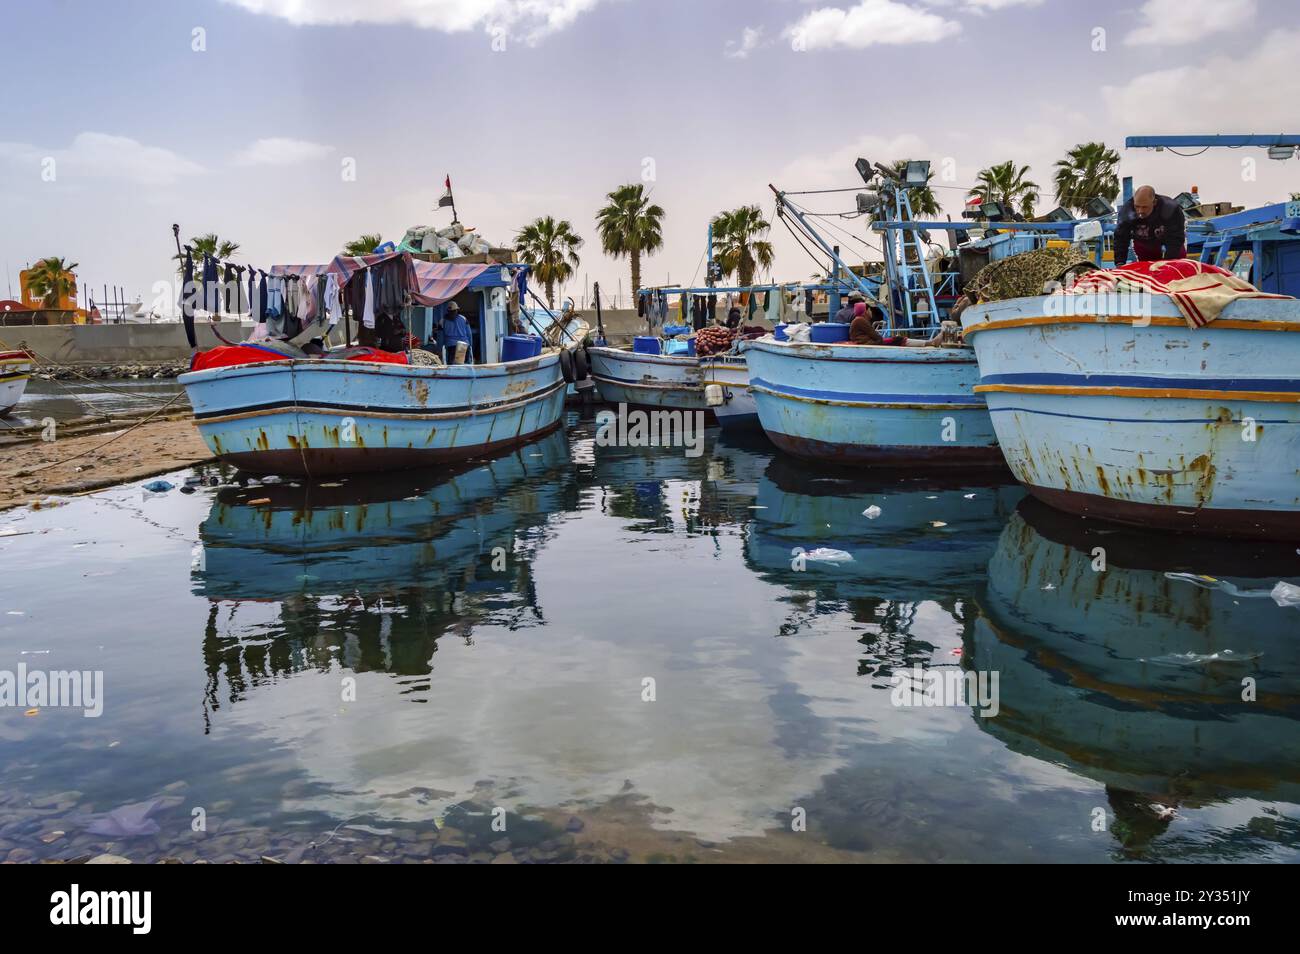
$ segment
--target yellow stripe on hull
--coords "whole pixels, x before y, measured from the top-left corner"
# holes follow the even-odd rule
[[[973,325],[965,329],[964,336],[968,337],[978,332],[1024,327],[1035,327],[1057,325],[1098,324],[1119,324],[1140,327],[1177,327],[1189,330],[1232,330],[1300,332],[1300,322],[1293,322],[1270,320],[1251,321],[1234,319],[1217,319],[1198,329],[1190,329],[1184,319],[1166,316],[1074,315],[1070,316],[1030,316],[998,320]]]
[[[1183,398],[1227,401],[1242,400],[1270,403],[1300,403],[1300,392],[1244,391],[1227,391],[1216,389],[1160,388],[1105,386],[988,384],[974,387],[976,393],[1015,393],[1057,395],[1106,396],[1144,398]]]

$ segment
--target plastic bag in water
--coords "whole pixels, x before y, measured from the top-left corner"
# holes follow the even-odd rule
[[[1284,581],[1279,581],[1270,593],[1275,602],[1282,607],[1295,607],[1300,606],[1300,586]]]
[[[804,554],[805,559],[811,561],[834,563],[850,562],[854,561],[852,555],[844,551],[830,548],[819,547]]]

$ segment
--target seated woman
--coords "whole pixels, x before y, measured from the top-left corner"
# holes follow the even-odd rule
[[[871,314],[867,315],[867,304],[861,301],[854,303],[854,317],[850,325],[849,334],[851,343],[865,345],[890,345],[908,347],[939,347],[954,341],[951,329],[943,328],[929,339],[909,338],[903,335],[897,335],[886,338],[882,336],[875,326],[875,322],[883,323],[885,319],[884,311],[877,305],[871,305]]]

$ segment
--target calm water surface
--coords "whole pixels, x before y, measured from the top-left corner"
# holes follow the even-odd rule
[[[34,378],[29,380],[21,402],[4,421],[15,426],[35,424],[50,416],[59,422],[94,415],[147,414],[183,390],[174,379],[96,379],[89,381],[79,379],[49,380]],[[182,410],[189,407],[187,398],[182,397],[169,407]]]
[[[1300,851],[1300,612],[1267,596],[1279,578],[1300,582],[1295,547],[1265,549],[1105,531],[1034,505],[1015,486],[845,477],[787,460],[760,441],[734,445],[710,429],[708,453],[692,460],[673,449],[596,447],[591,423],[570,418],[568,431],[449,476],[397,475],[322,485],[224,486],[150,496],[133,484],[47,510],[0,514],[0,599],[0,666],[103,670],[106,702],[100,719],[65,709],[0,709],[0,853],[15,861],[110,851],[133,858],[339,860],[555,860],[1296,861]],[[897,707],[893,674],[911,669],[997,672],[999,713],[985,718],[968,705]],[[103,814],[131,804],[124,831],[104,835]],[[838,562],[798,559],[795,549],[840,551]],[[1243,702],[1243,679],[1254,679],[1256,700]],[[504,809],[506,831],[493,830],[494,809]]]

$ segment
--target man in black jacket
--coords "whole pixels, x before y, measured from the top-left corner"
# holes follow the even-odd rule
[[[1114,238],[1114,261],[1116,268],[1127,262],[1131,243],[1139,261],[1147,261],[1184,258],[1186,253],[1184,212],[1178,203],[1169,197],[1157,195],[1153,187],[1145,185],[1137,189],[1132,198],[1120,208]]]

